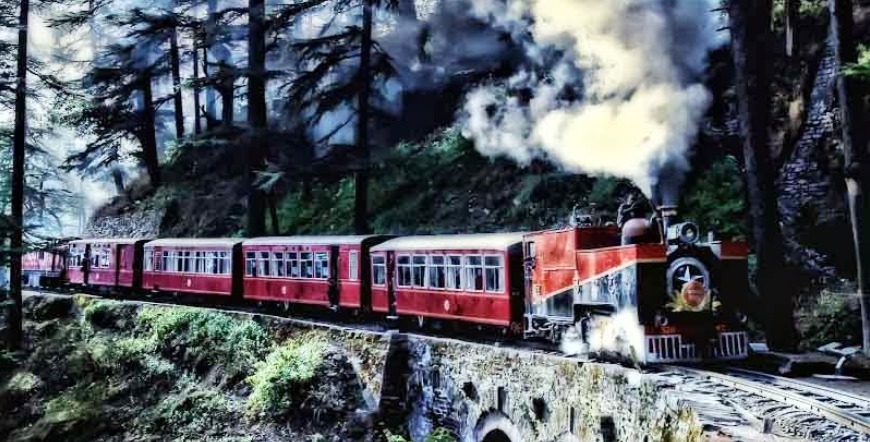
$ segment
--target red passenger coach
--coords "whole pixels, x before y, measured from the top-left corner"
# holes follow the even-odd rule
[[[29,252],[23,255],[22,260],[22,270],[25,280],[26,285],[32,287],[38,287],[51,286],[57,283],[62,276],[65,266],[64,250],[59,248],[50,250],[37,250]]]
[[[142,289],[166,292],[227,296],[241,293],[241,245],[243,240],[239,238],[186,239],[161,239],[149,242],[144,247],[144,267]]]
[[[131,289],[138,286],[141,275],[141,247],[149,240],[143,239],[89,239],[70,242],[68,262],[68,281],[73,284],[95,286],[105,288],[118,288]]]
[[[374,311],[387,313],[392,316],[416,317],[421,323],[428,317],[504,327],[520,333],[524,305],[521,243],[523,238],[521,233],[410,236],[393,239],[372,248],[371,254],[372,294],[372,307]]]
[[[244,288],[244,299],[277,301],[295,304],[304,304],[355,309],[368,305],[364,295],[368,293],[370,274],[362,270],[368,267],[368,252],[370,247],[384,241],[389,237],[372,235],[368,236],[320,236],[268,237],[246,240],[242,245],[245,261]]]

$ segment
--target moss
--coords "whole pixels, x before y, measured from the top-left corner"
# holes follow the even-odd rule
[[[322,365],[326,344],[319,333],[311,333],[300,338],[289,341],[273,350],[267,357],[265,361],[258,363],[256,371],[248,380],[252,388],[247,404],[248,413],[253,416],[272,415],[285,415],[298,400],[297,395],[302,394],[302,390],[312,383],[319,367]]]
[[[8,392],[14,394],[26,394],[31,392],[38,388],[42,383],[41,379],[34,374],[28,371],[16,371],[0,390],[0,394]]]
[[[78,384],[64,391],[59,395],[45,403],[43,421],[49,423],[56,423],[72,421],[87,421],[99,415],[102,402],[109,398],[113,392],[108,383],[98,382],[89,384]]]

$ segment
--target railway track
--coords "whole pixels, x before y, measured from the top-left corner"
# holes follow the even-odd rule
[[[870,435],[870,399],[845,392],[797,380],[785,378],[764,373],[736,368],[724,368],[716,370],[706,370],[681,366],[667,366],[663,369],[691,376],[760,396],[819,416],[856,432]]]

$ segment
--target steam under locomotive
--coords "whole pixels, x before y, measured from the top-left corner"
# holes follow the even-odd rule
[[[317,309],[330,314],[360,313],[373,321],[400,320],[424,327],[433,323],[496,329],[516,339],[543,339],[561,343],[565,353],[616,353],[646,363],[746,358],[745,317],[737,310],[747,293],[747,249],[743,243],[703,241],[697,226],[690,222],[674,223],[675,208],[665,206],[652,221],[630,214],[616,226],[576,225],[569,228],[527,233],[398,236],[314,236],[200,239],[84,239],[72,241],[53,251],[35,251],[25,256],[25,278],[30,285],[39,285],[39,276],[50,276],[40,282],[96,293],[110,293],[122,296],[149,293],[180,293],[201,298],[279,303],[290,310]]]

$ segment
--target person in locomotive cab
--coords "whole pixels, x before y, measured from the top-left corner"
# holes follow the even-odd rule
[[[621,233],[621,244],[625,245],[654,242],[658,242],[660,239],[658,230],[655,223],[645,217],[650,206],[648,200],[643,196],[637,193],[631,193],[619,207],[617,215],[617,225],[620,229]]]

